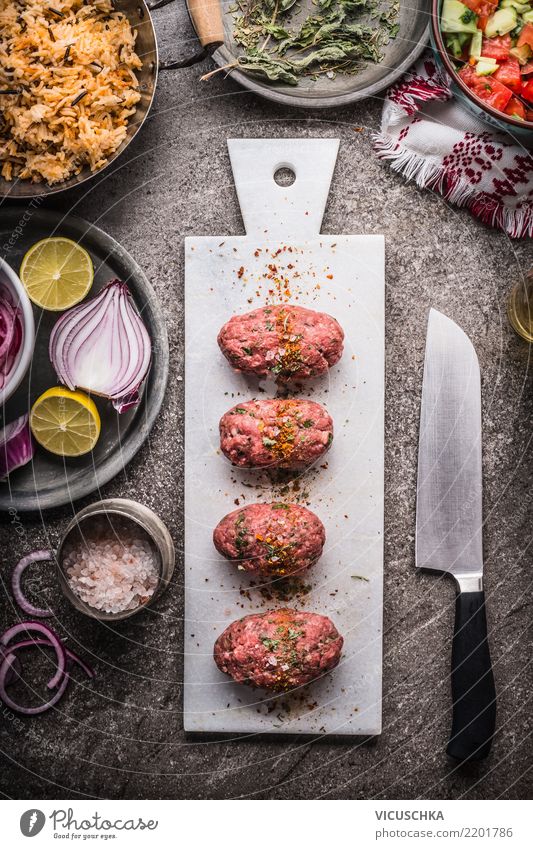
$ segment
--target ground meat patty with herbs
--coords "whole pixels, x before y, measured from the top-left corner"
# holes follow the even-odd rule
[[[280,305],[260,308],[245,314],[232,317],[221,329],[218,336],[218,343],[223,354],[235,369],[262,377],[272,374],[279,382],[308,378],[323,374],[342,358],[344,334],[337,320],[327,314],[293,305]]]
[[[285,608],[247,616],[231,624],[218,638],[214,647],[214,660],[221,671],[228,674],[236,681],[275,691],[287,691],[319,678],[338,664],[342,652],[343,641],[332,621],[323,615]]]
[[[285,577],[309,568],[320,558],[325,541],[325,529],[319,518],[307,508],[295,504],[274,503],[270,504],[252,504],[232,512],[223,518],[214,530],[213,541],[218,553],[235,562],[240,570],[264,576]]]
[[[236,466],[251,468],[268,467],[287,469],[299,469],[307,467],[323,456],[333,440],[333,422],[326,410],[318,403],[300,399],[272,399],[268,400],[253,400],[237,404],[222,417],[219,424],[221,448],[226,457]]]

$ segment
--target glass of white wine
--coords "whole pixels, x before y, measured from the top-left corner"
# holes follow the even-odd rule
[[[512,289],[509,297],[508,306],[508,314],[509,320],[516,333],[529,342],[533,342],[533,267],[523,280],[519,281]]]

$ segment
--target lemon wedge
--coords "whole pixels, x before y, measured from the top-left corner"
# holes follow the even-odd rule
[[[37,442],[47,450],[57,455],[68,457],[80,456],[89,452],[93,449],[100,435],[101,425],[100,417],[96,406],[90,397],[79,391],[72,391],[62,387],[54,387],[44,392],[34,403],[30,416],[30,428]]]
[[[32,302],[43,309],[54,311],[62,311],[78,303],[88,294],[94,280],[94,271],[91,257],[85,249],[75,242],[65,237],[51,237],[37,242],[28,250],[23,259],[20,270],[20,278]]]

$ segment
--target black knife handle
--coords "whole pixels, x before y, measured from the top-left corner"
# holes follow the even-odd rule
[[[460,761],[481,760],[489,754],[495,728],[496,714],[496,694],[488,641],[484,591],[458,593],[456,600],[455,627],[452,650],[452,670],[451,674],[453,709],[451,734],[447,749],[448,755]]]

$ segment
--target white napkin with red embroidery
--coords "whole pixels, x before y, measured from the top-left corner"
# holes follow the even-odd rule
[[[390,161],[393,168],[422,187],[438,191],[447,201],[468,209],[484,223],[504,230],[513,238],[533,236],[533,155],[508,136],[492,129],[472,115],[453,98],[446,74],[438,69],[430,54],[426,54],[402,79],[388,90],[383,111],[381,132],[374,137],[375,149],[379,157]]]

